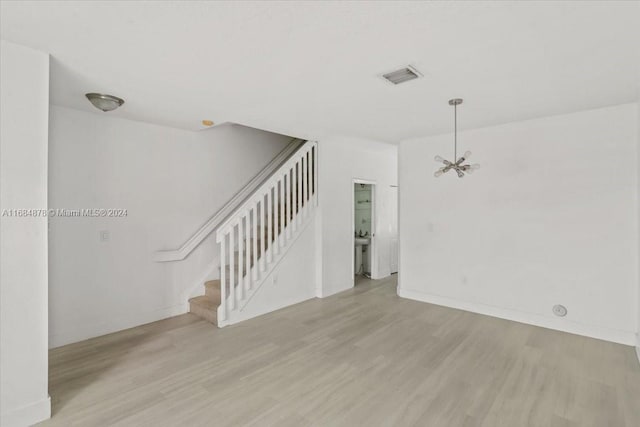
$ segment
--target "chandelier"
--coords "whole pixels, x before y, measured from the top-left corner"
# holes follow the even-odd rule
[[[459,178],[465,177],[465,173],[470,174],[475,170],[480,168],[480,164],[475,164],[471,165],[467,164],[463,164],[471,155],[471,151],[466,151],[463,156],[455,160],[457,157],[457,106],[461,104],[463,100],[459,98],[448,100],[449,105],[454,106],[454,153],[453,162],[447,160],[438,155],[435,157],[435,161],[445,164],[444,166],[438,169],[434,174],[435,177],[438,177],[450,170],[455,170]]]

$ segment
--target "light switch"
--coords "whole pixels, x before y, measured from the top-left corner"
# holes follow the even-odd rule
[[[110,232],[107,230],[104,230],[100,231],[100,241],[102,242],[106,242],[110,240]]]

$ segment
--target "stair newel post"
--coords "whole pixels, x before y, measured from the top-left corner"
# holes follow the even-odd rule
[[[258,209],[258,203],[259,202],[255,201],[252,207],[253,234],[252,245],[253,250],[252,254],[253,264],[252,262],[253,270],[253,282],[257,281],[258,275],[258,229]]]
[[[318,154],[317,145],[315,142],[312,147],[313,159],[313,194],[314,206],[318,206]]]
[[[241,302],[244,298],[244,282],[246,278],[243,273],[244,247],[245,242],[244,221],[246,214],[243,214],[240,218],[238,224],[238,277],[238,287],[239,299]],[[235,252],[234,257],[235,259]]]
[[[221,264],[220,273],[220,281],[221,301],[220,308],[221,320],[227,320],[227,301],[226,294],[227,296],[226,287],[226,232],[221,235],[223,236],[220,242],[220,266]]]
[[[267,191],[266,198],[266,211],[267,231],[266,229],[268,247],[267,250],[268,256],[266,261],[271,262],[273,258],[273,246],[272,231],[273,227],[272,218],[272,188],[273,187],[269,186]]]
[[[229,254],[230,252],[229,261],[229,274],[230,278],[229,282],[230,298],[230,310],[234,310],[236,306],[235,291],[235,283],[236,285],[235,276],[235,265],[234,261],[235,243],[235,225],[236,224],[232,223],[229,235]]]

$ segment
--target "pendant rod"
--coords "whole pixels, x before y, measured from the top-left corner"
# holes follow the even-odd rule
[[[453,162],[455,163],[457,160],[457,104],[458,103],[454,104],[454,153]]]

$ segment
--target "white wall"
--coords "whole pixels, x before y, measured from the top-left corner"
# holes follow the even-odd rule
[[[461,132],[458,145],[475,153],[472,161],[483,165],[476,174],[460,179],[450,173],[439,178],[432,177],[437,165],[432,159],[437,154],[450,157],[452,135],[404,141],[400,146],[400,295],[406,297],[628,344],[633,344],[638,318],[637,168],[638,148],[635,103]],[[553,304],[563,304],[569,309],[566,318],[555,317],[551,311]],[[464,107],[459,119],[464,123]]]
[[[343,137],[337,137],[324,140],[318,142],[319,158],[319,202],[321,214],[322,238],[321,244],[322,284],[321,296],[325,296],[348,289],[353,286],[353,179],[359,179],[375,181],[375,216],[376,247],[373,254],[378,264],[371,273],[374,278],[381,278],[390,275],[390,249],[392,221],[393,197],[391,185],[397,185],[397,147],[388,144]]]
[[[273,158],[292,138],[234,125],[226,125],[199,132],[193,132],[109,117],[107,113],[89,113],[53,106],[51,110],[50,146],[50,208],[121,208],[129,210],[126,218],[55,218],[51,220],[50,239],[50,343],[53,347],[186,312],[189,295],[204,293],[203,280],[217,273],[217,248],[213,236],[202,243],[185,261],[170,263],[155,263],[152,258],[154,251],[177,248]],[[102,230],[110,231],[110,240],[102,243],[99,236]]]
[[[47,221],[45,216],[15,217],[2,215],[0,219],[0,425],[5,427],[30,425],[50,417],[50,404],[48,393],[47,298]],[[1,127],[0,144],[0,209],[47,209],[47,148],[49,73],[49,55],[3,41],[0,46],[0,117]]]

